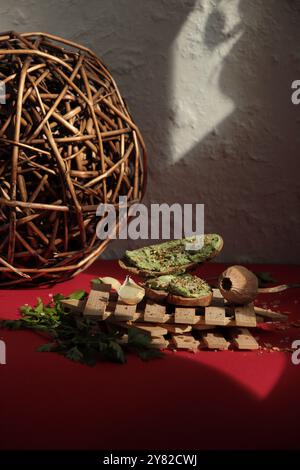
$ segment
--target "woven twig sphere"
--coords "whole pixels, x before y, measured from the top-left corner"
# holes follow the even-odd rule
[[[100,203],[117,204],[120,195],[127,196],[128,203],[138,202],[143,195],[145,184],[145,146],[139,130],[132,120],[112,76],[96,55],[86,48],[72,42],[44,33],[20,33],[10,32],[0,34],[0,81],[5,85],[6,103],[0,105],[0,286],[21,286],[62,281],[84,270],[102,253],[108,242],[97,239],[96,226],[100,219],[96,215],[96,209]]]

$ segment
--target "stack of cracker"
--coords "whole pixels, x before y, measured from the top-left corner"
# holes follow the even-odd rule
[[[213,298],[210,306],[204,307],[178,307],[165,303],[157,303],[146,298],[137,305],[127,305],[118,298],[118,294],[112,290],[110,285],[102,284],[94,284],[86,300],[66,300],[62,301],[65,311],[102,321],[112,323],[124,330],[123,342],[127,340],[126,330],[134,328],[151,337],[151,347],[159,349],[189,350],[194,352],[201,349],[220,350],[225,350],[231,347],[241,350],[257,350],[260,346],[252,333],[258,324],[263,322],[286,321],[287,317],[282,314],[255,307],[253,303],[241,306],[232,306],[226,303],[218,289],[213,289]]]

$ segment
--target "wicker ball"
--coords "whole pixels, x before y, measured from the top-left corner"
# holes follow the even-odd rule
[[[84,270],[105,250],[109,240],[99,240],[96,234],[96,226],[100,219],[96,215],[96,210],[100,203],[118,204],[119,195],[126,196],[129,204],[139,201],[144,193],[146,174],[146,156],[144,143],[138,128],[134,123],[110,73],[96,55],[88,49],[70,41],[46,33],[23,33],[8,32],[0,34],[0,79],[5,86],[6,103],[0,105],[0,286],[25,286],[62,281]]]

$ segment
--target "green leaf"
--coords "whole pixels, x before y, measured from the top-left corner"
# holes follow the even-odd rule
[[[131,329],[128,329],[128,345],[134,346],[137,347],[141,347],[148,348],[151,342],[151,337],[148,335],[133,328],[129,328]]]
[[[63,295],[59,293],[58,293],[54,295],[53,298],[54,303],[58,302],[65,299],[66,297]]]
[[[104,322],[100,323],[97,321],[71,314],[64,314],[61,301],[67,298],[80,300],[86,296],[86,292],[81,289],[72,293],[67,297],[61,294],[54,295],[52,302],[45,305],[39,297],[35,306],[24,305],[20,307],[21,318],[17,320],[5,320],[0,322],[0,327],[14,329],[30,329],[43,332],[53,340],[49,343],[45,343],[37,349],[42,352],[56,352],[61,354],[70,360],[83,363],[91,366],[96,364],[99,359],[104,359],[119,363],[126,363],[126,358],[125,352],[129,348],[133,352],[139,355],[145,360],[162,355],[158,350],[149,349],[151,338],[139,330],[132,328],[128,330],[129,341],[128,344],[119,344],[118,340],[122,337],[123,331],[116,327],[108,325]]]
[[[43,344],[37,348],[37,351],[40,352],[50,352],[57,348],[57,347],[56,343],[52,343],[54,342],[50,343],[47,343]]]
[[[75,299],[80,300],[85,297],[86,293],[84,290],[77,290],[70,294],[67,298],[71,299]]]
[[[34,309],[34,313],[39,314],[43,313],[44,305],[41,298],[39,297],[38,296],[37,303]]]
[[[1,321],[1,327],[4,328],[14,330],[22,329],[26,328],[26,323],[21,319],[17,320],[5,320]]]
[[[107,347],[104,351],[106,357],[113,361],[113,362],[124,363],[126,362],[126,360],[124,352],[122,348],[118,343],[114,341],[110,341]]]
[[[29,315],[31,313],[32,309],[32,307],[28,305],[24,305],[19,308],[21,314],[24,315]]]
[[[73,361],[78,362],[82,361],[83,357],[83,355],[80,350],[79,350],[77,346],[74,346],[74,347],[68,350],[65,354],[65,356],[69,359]]]
[[[165,355],[159,350],[154,348],[150,348],[148,349],[142,350],[138,352],[139,357],[143,360],[146,361],[156,358],[161,358]]]

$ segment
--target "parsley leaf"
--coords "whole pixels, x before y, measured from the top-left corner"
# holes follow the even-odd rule
[[[21,318],[17,320],[4,320],[0,322],[0,327],[14,330],[21,329],[30,329],[43,332],[51,341],[38,347],[38,352],[56,352],[70,360],[92,366],[100,360],[106,360],[122,364],[126,363],[126,352],[130,351],[136,354],[144,360],[156,357],[161,357],[162,353],[151,348],[151,338],[145,334],[133,328],[128,328],[128,342],[123,342],[123,330],[113,325],[105,322],[87,318],[65,312],[62,301],[68,299],[82,300],[87,296],[86,291],[78,290],[67,296],[60,294],[54,295],[51,302],[45,305],[40,297],[35,306],[24,305],[20,307]]]

